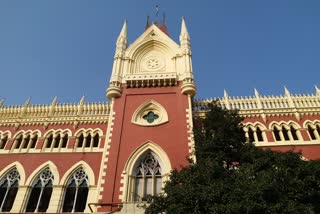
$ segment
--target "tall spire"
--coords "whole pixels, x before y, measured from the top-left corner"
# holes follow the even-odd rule
[[[181,32],[179,37],[181,46],[185,46],[189,47],[190,45],[190,38],[187,28],[184,17],[182,17]]]
[[[117,46],[117,51],[124,51],[127,47],[127,20],[125,20],[123,26],[117,40],[116,48]]]

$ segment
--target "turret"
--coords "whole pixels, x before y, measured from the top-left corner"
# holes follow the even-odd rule
[[[114,59],[113,68],[109,86],[107,90],[106,94],[109,99],[121,97],[121,82],[122,80],[121,73],[123,65],[124,57],[125,50],[127,49],[127,22],[125,19],[123,26],[119,35],[116,43],[116,47]]]
[[[192,66],[190,40],[190,38],[186,25],[184,18],[182,16],[181,32],[179,37],[180,41],[181,56],[182,55],[183,56],[185,64],[183,75],[183,79],[181,89],[182,93],[186,95],[193,96],[196,94],[196,88],[194,82],[194,80]]]

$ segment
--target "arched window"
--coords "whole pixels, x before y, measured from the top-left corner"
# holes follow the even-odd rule
[[[15,141],[15,145],[14,149],[19,149],[21,145],[23,138],[22,134],[20,134],[20,135],[16,137]]]
[[[316,129],[319,136],[320,136],[320,125],[318,125],[320,124],[316,125]]]
[[[251,127],[249,127],[248,131],[249,141],[251,142],[255,142],[254,135],[254,133]]]
[[[96,133],[93,139],[93,147],[98,147],[99,143],[99,135],[100,134]]]
[[[85,147],[90,148],[91,142],[91,138],[92,140],[91,135],[90,133],[89,133],[86,138],[86,143]]]
[[[78,148],[82,148],[84,143],[84,136],[82,132],[79,137],[77,139],[78,142],[77,145]]]
[[[17,170],[17,169],[14,168],[0,180],[0,212],[9,212],[11,209],[17,193],[18,189],[18,185],[20,178],[20,176]]]
[[[53,147],[55,148],[59,148],[60,141],[61,139],[60,134],[58,134],[55,136],[54,143]]]
[[[257,126],[256,131],[257,137],[259,142],[265,141],[263,139],[263,137],[262,132],[260,128],[258,127]]]
[[[46,211],[48,207],[52,192],[52,183],[54,178],[52,173],[49,169],[45,169],[35,180],[32,185],[31,190],[26,208],[26,212],[46,212]]]
[[[293,140],[299,140],[297,133],[299,131],[291,125],[290,128],[291,133],[293,138]]]
[[[311,140],[316,140],[316,137],[314,131],[315,133],[315,129],[310,126],[312,125],[308,125],[308,131],[311,138]]]
[[[62,143],[61,148],[66,148],[67,146],[68,138],[68,134],[64,134],[63,138],[62,139]]]
[[[57,151],[61,148],[66,148],[67,146],[68,138],[68,134],[66,133],[61,133],[61,131],[57,131],[54,133],[50,133],[46,138],[45,142],[45,146],[44,148],[50,151]]]
[[[8,136],[6,135],[0,134],[0,149],[5,149],[5,147],[8,141]]]
[[[162,174],[160,165],[158,160],[155,155],[151,152],[149,152],[143,158],[139,160],[136,168],[133,174],[135,177],[134,200],[137,201],[144,201],[148,199],[148,196],[152,195],[156,195],[160,193],[161,193],[162,187]]]
[[[288,134],[288,130],[284,127],[282,127],[282,131],[284,138],[285,141],[289,141],[290,139]]]
[[[82,168],[80,168],[74,173],[72,175],[68,181],[66,187],[64,196],[64,200],[62,210],[62,212],[83,212],[85,209],[87,200],[88,192],[88,186],[89,182],[88,181],[88,177]]]
[[[273,131],[275,138],[276,141],[281,141],[280,135],[280,131],[276,128],[278,127],[274,127],[273,130]]]
[[[30,148],[35,148],[37,140],[38,140],[38,136],[36,135],[31,139],[31,143]]]
[[[51,148],[51,146],[53,142],[53,134],[50,134],[47,139],[47,144],[46,142],[45,148]]]
[[[76,142],[75,146],[76,146],[75,148],[90,149],[95,148],[99,146],[99,140],[100,142],[99,134],[97,133],[95,134],[91,132],[87,133],[82,133],[76,138]]]

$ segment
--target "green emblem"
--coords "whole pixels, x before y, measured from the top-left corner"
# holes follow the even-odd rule
[[[151,124],[151,123],[155,122],[153,121],[159,118],[159,116],[152,111],[150,111],[145,115],[144,114],[143,119],[147,121],[147,122]]]

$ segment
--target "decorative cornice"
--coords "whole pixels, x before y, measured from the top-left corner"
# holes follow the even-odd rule
[[[295,116],[297,120],[300,120],[301,116],[306,115],[320,115],[320,97],[318,94],[310,95],[304,95],[298,94],[294,95],[289,93],[289,92],[285,87],[285,95],[275,96],[261,96],[256,89],[255,92],[255,96],[243,97],[232,97],[228,96],[226,92],[223,98],[215,98],[199,100],[195,100],[193,103],[193,110],[196,115],[200,116],[204,116],[204,114],[208,109],[209,105],[214,102],[223,108],[233,110],[239,110],[239,114],[245,117],[260,117],[260,115],[265,122],[266,120],[266,116]]]
[[[44,125],[46,128],[49,124],[53,125],[68,124],[73,124],[76,126],[79,124],[104,123],[107,123],[110,111],[110,105],[107,103],[85,103],[83,96],[81,100],[78,105],[74,103],[62,104],[57,104],[57,98],[54,99],[51,105],[30,105],[30,100],[27,101],[26,104],[19,106],[0,106],[0,125],[5,126],[14,126],[18,128],[21,125]]]

